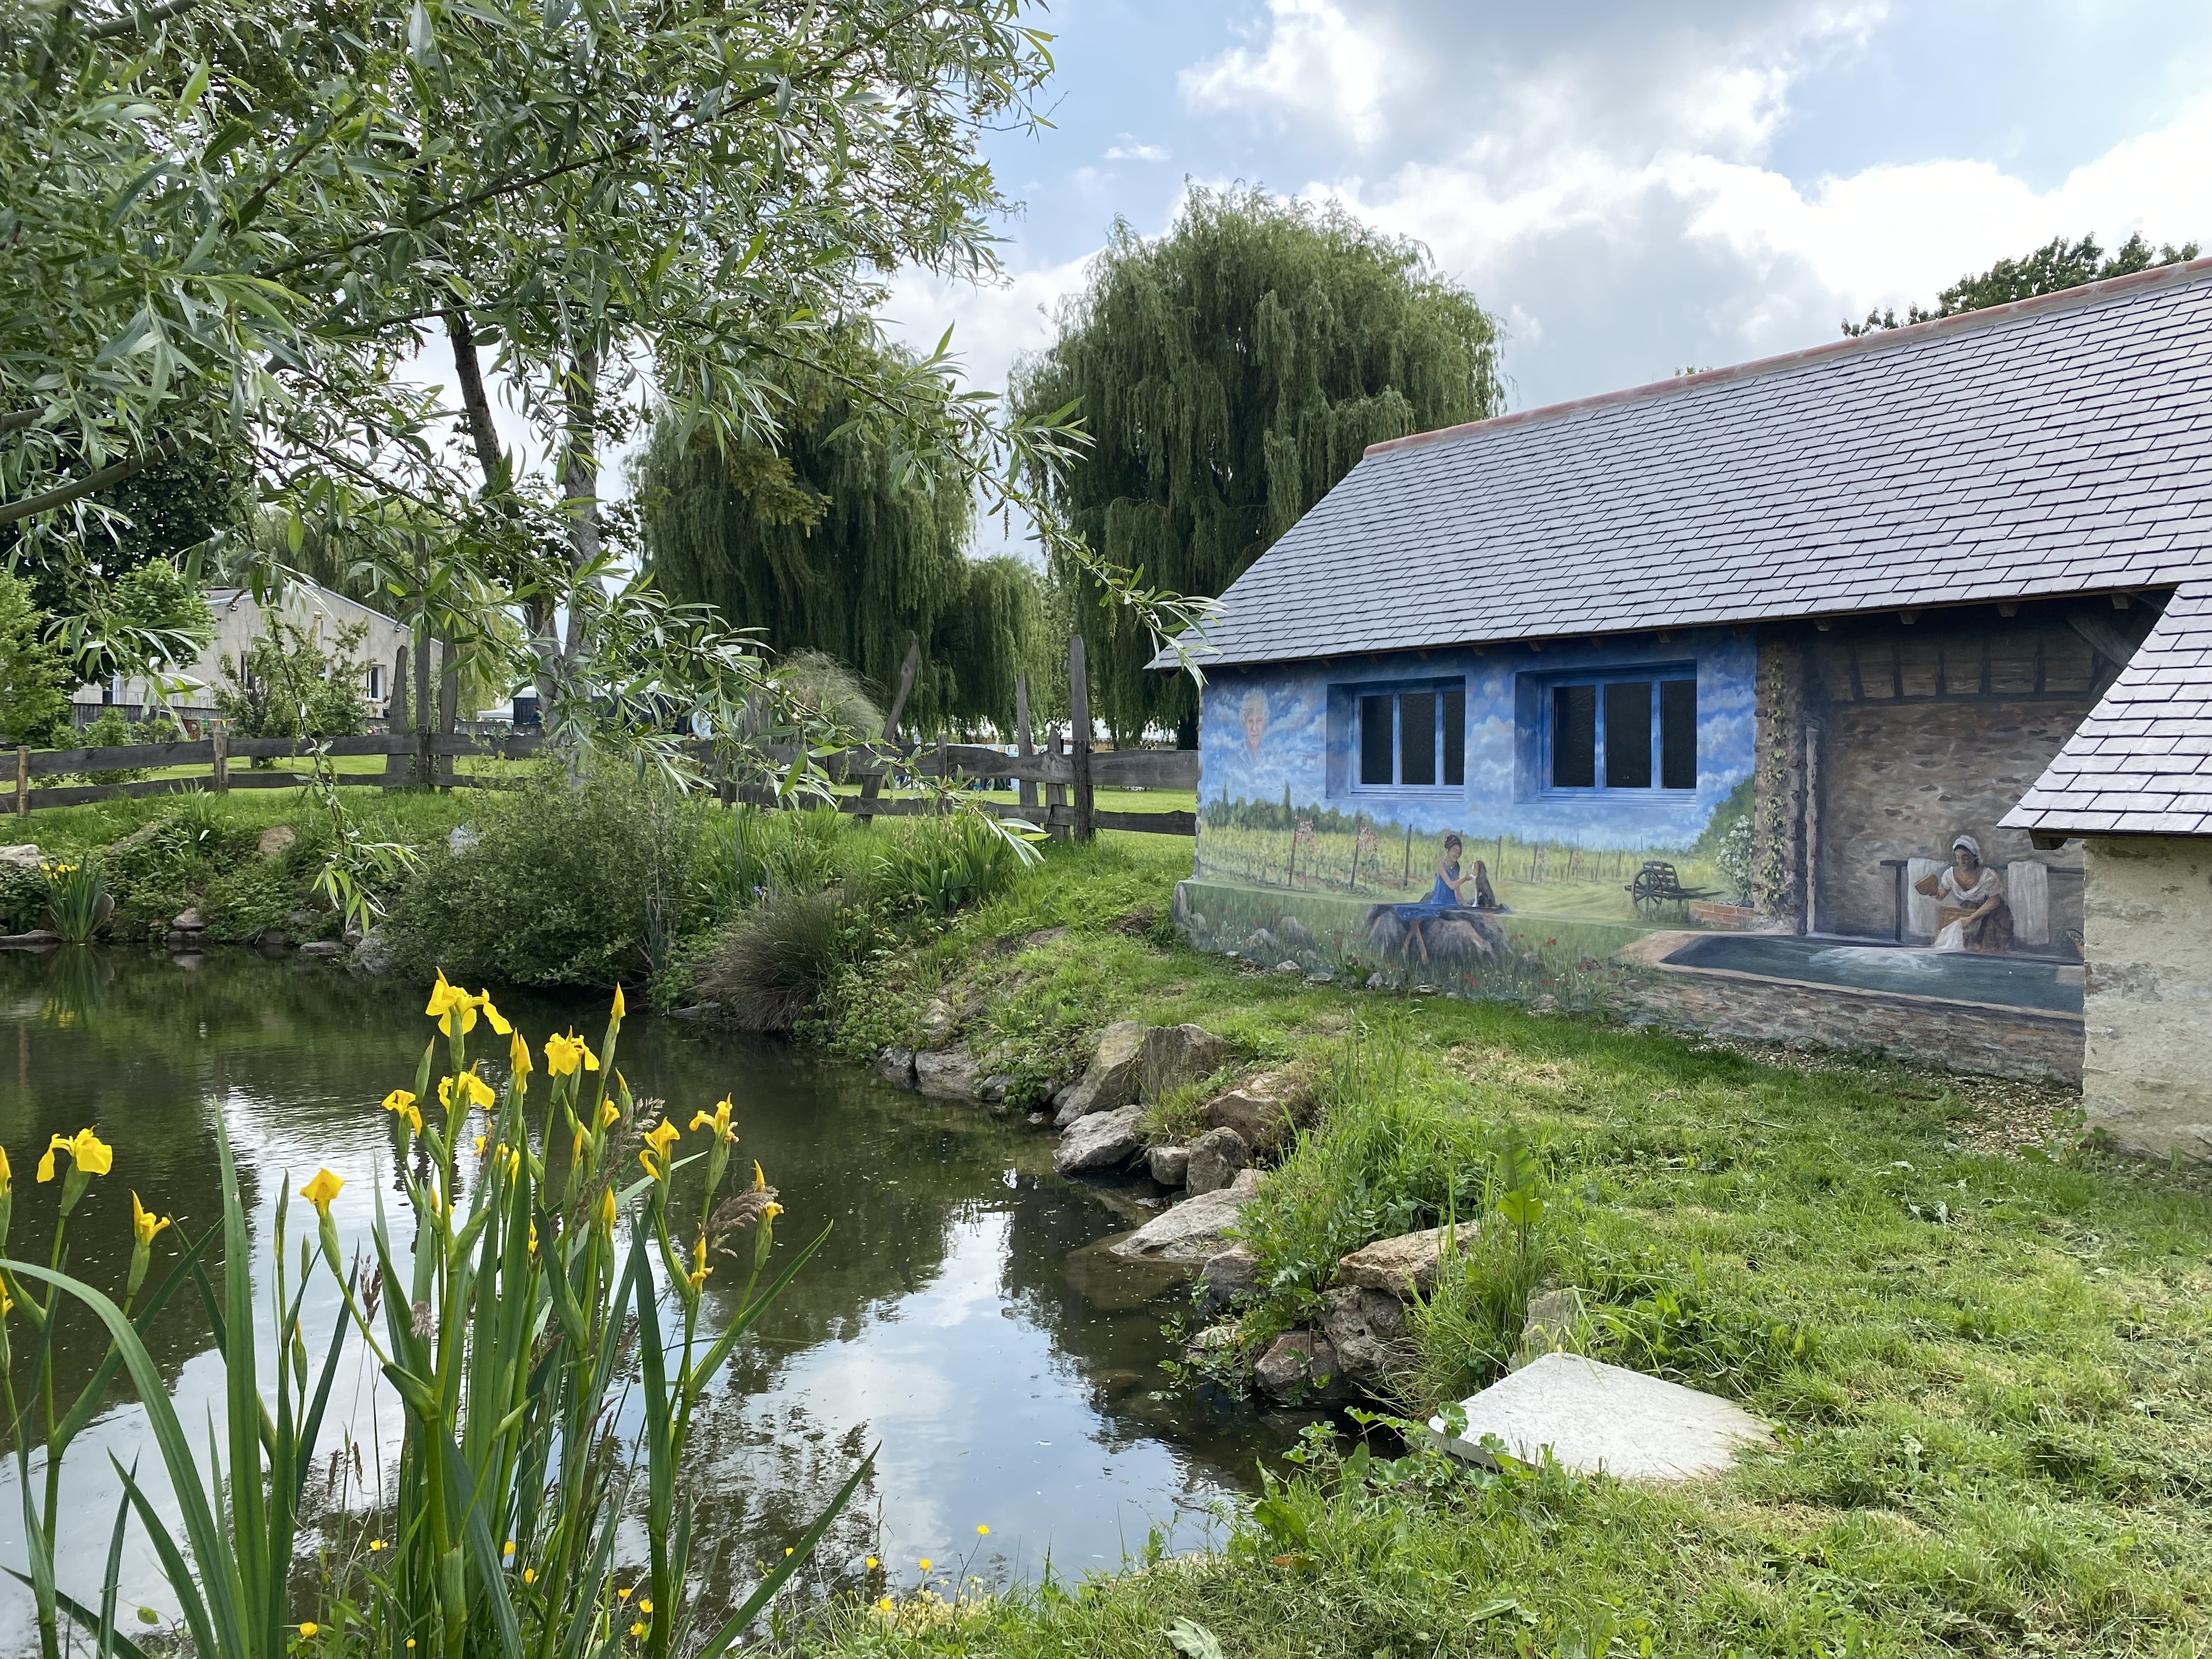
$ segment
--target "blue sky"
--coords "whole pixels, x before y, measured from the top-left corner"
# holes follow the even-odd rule
[[[1959,275],[2060,234],[2212,240],[2212,6],[2156,3],[1729,3],[1728,0],[1503,6],[1423,0],[1240,0],[1222,6],[1140,0],[1056,0],[1044,21],[1057,35],[1048,130],[996,136],[989,149],[1006,190],[1025,205],[1004,226],[1006,282],[982,290],[905,276],[891,307],[897,332],[931,343],[949,323],[976,384],[999,386],[1016,355],[1049,338],[1048,316],[1120,216],[1146,235],[1166,229],[1187,185],[1241,180],[1311,198],[1334,197],[1370,223],[1426,242],[1440,267],[1504,321],[1510,407],[1524,408],[1833,339],[1842,317],[1931,296]]]

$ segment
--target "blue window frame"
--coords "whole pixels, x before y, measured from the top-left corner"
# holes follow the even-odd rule
[[[1356,788],[1397,790],[1463,787],[1466,711],[1465,681],[1455,679],[1353,690],[1354,749],[1357,760]]]
[[[1556,678],[1547,684],[1541,705],[1543,732],[1542,773],[1546,793],[1574,794],[1629,792],[1693,792],[1697,784],[1697,696],[1694,668],[1624,670]]]

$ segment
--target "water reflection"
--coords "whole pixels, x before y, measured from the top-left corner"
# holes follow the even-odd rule
[[[697,1489],[711,1585],[726,1595],[791,1542],[869,1443],[883,1445],[877,1472],[825,1552],[814,1584],[863,1583],[862,1557],[879,1553],[894,1581],[913,1581],[920,1557],[1024,1574],[1112,1565],[1157,1526],[1176,1549],[1204,1542],[1212,1500],[1249,1480],[1255,1458],[1283,1445],[1279,1426],[1163,1390],[1160,1310],[1068,1267],[1069,1253],[1128,1224],[1103,1194],[1053,1176],[1044,1139],[969,1109],[933,1106],[776,1048],[638,1020],[623,1033],[621,1066],[641,1093],[666,1097],[679,1121],[728,1092],[738,1103],[742,1157],[763,1162],[787,1206],[780,1250],[834,1220],[832,1236],[719,1383],[697,1426]],[[325,1164],[349,1179],[333,1212],[348,1241],[365,1236],[381,1182],[388,1212],[400,1216],[391,1118],[375,1106],[386,1087],[410,1078],[429,1030],[416,998],[313,963],[223,951],[197,961],[61,951],[41,957],[0,952],[0,1136],[18,1170],[11,1255],[42,1260],[51,1243],[54,1191],[27,1178],[48,1137],[92,1125],[118,1148],[114,1174],[94,1183],[70,1222],[70,1268],[118,1294],[129,1263],[131,1190],[194,1234],[218,1221],[216,1115],[234,1141],[264,1269],[283,1173],[297,1183]],[[139,1410],[121,1393],[70,1452],[60,1557],[64,1589],[93,1595],[117,1490],[108,1454],[160,1480]],[[158,1320],[149,1343],[187,1424],[204,1421],[222,1389],[196,1298],[181,1298]],[[371,1484],[399,1433],[398,1405],[357,1346],[344,1359],[324,1444],[360,1444]],[[574,1021],[596,1030],[600,1010],[504,994],[501,1005],[533,1041]],[[122,1587],[125,1602],[167,1608],[156,1565],[135,1529]],[[22,1565],[22,1516],[12,1458],[0,1470],[0,1563]],[[33,1640],[27,1593],[0,1590],[0,1648],[19,1651]],[[85,1322],[62,1340],[63,1376],[81,1384],[98,1354]],[[327,1291],[306,1310],[310,1335],[328,1334],[339,1311]]]

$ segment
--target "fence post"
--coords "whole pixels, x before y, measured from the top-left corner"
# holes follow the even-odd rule
[[[1066,805],[1066,787],[1061,784],[1048,782],[1043,790],[1046,817],[1049,833],[1054,838],[1064,841],[1069,837],[1069,828],[1064,823],[1052,824],[1050,821],[1053,811]],[[1048,753],[1055,758],[1063,755],[1063,738],[1059,730],[1055,727],[1051,732],[1048,744]]]
[[[1071,635],[1069,654],[1072,726],[1073,839],[1087,842],[1093,838],[1093,795],[1091,777],[1091,718],[1083,637],[1079,634]]]
[[[227,793],[228,787],[228,723],[225,719],[210,721],[213,791],[218,793]]]
[[[941,787],[949,787],[951,773],[951,767],[949,757],[948,741],[941,731],[937,741],[938,775]],[[939,803],[940,813],[946,809],[946,803],[941,796]]]
[[[387,703],[386,733],[388,737],[401,736],[410,729],[410,700],[409,684],[410,657],[410,647],[403,643],[396,649],[392,693]],[[384,787],[389,788],[405,787],[409,761],[403,753],[388,752],[386,760]]]
[[[884,722],[883,738],[885,744],[896,744],[897,726],[915,680],[920,665],[919,634],[911,635],[909,647],[903,663],[896,695]],[[860,793],[861,810],[854,814],[864,826],[871,823],[873,815],[866,807],[878,798],[883,782],[882,772],[863,780]]]
[[[1018,673],[1016,689],[1016,717],[1018,755],[1024,760],[1032,758],[1035,752],[1032,740],[1026,674]],[[1024,777],[1018,781],[1018,797],[1020,805],[1027,809],[1036,807],[1039,803],[1037,786],[1034,779]]]
[[[437,727],[439,735],[451,737],[457,729],[459,674],[457,655],[450,630],[447,630],[440,639],[441,672]],[[453,782],[457,767],[456,757],[449,754],[437,757],[437,779],[450,787]]]
[[[18,818],[27,817],[28,811],[29,749],[26,746],[18,745],[16,755],[15,811]]]

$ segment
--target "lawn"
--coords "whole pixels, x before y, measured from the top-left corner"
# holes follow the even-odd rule
[[[1102,1019],[1195,1020],[1237,1040],[1251,1067],[1294,1066],[1324,1081],[1325,1111],[1247,1217],[1271,1298],[1247,1319],[1260,1338],[1299,1317],[1341,1251],[1379,1235],[1478,1212],[1504,1146],[1533,1146],[1547,1206],[1541,1249],[1590,1303],[1592,1346],[1603,1357],[1735,1398],[1777,1427],[1776,1445],[1711,1486],[1663,1492],[1545,1472],[1478,1478],[1383,1436],[1349,1467],[1323,1450],[1211,1558],[1146,1563],[1091,1585],[845,1612],[808,1638],[818,1649],[856,1655],[1164,1656],[1176,1620],[1196,1623],[1180,1651],[1352,1659],[1443,1654],[2198,1654],[2212,1647],[2212,1554],[2201,1519],[2212,1488],[2212,1367],[2206,1352],[2212,1206],[2195,1176],[2108,1158],[2081,1141],[2069,1092],[1638,1033],[1591,1019],[1310,985],[1188,952],[1161,924],[1188,844],[1128,836],[1054,854],[942,939],[887,963],[831,1039],[852,1054],[912,1033],[932,998],[969,1007],[967,1042],[1015,1055],[1034,1078],[1067,1075]],[[1496,1375],[1491,1284],[1448,1285],[1418,1324],[1421,1352],[1396,1405],[1414,1417]],[[1001,944],[1062,926],[1066,933],[1017,951]]]

